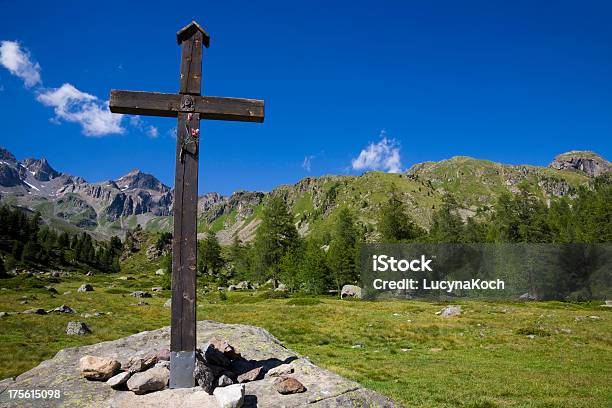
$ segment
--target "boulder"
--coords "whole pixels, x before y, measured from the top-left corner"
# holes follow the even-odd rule
[[[156,392],[139,395],[129,392],[115,392],[106,382],[85,381],[77,369],[80,358],[85,355],[102,356],[126,362],[138,351],[142,353],[170,347],[170,327],[160,329],[143,332],[115,340],[67,348],[56,353],[54,357],[21,374],[15,378],[10,378],[2,382],[2,386],[11,389],[60,389],[62,393],[61,406],[72,407],[79,406],[125,408],[182,407],[218,407],[215,397],[207,393],[199,387],[180,389],[164,389]],[[245,405],[272,408],[282,405],[289,407],[303,407],[307,406],[331,408],[348,407],[400,407],[386,397],[364,388],[359,384],[312,364],[308,359],[300,357],[263,328],[239,324],[225,324],[207,320],[197,321],[196,336],[200,339],[223,338],[241,352],[244,361],[262,365],[266,370],[284,363],[289,363],[294,369],[294,376],[307,388],[305,392],[284,396],[274,389],[271,378],[245,383]],[[0,394],[0,406],[17,406],[6,391]],[[137,376],[156,368],[151,368]],[[216,387],[221,390],[228,387]]]
[[[361,299],[362,297],[362,290],[359,286],[353,285],[344,285],[342,288],[341,293],[341,297],[342,299],[346,297]]]
[[[151,367],[157,362],[157,358],[153,355],[149,355],[144,358],[132,357],[126,364],[123,369],[123,370],[128,372],[132,374],[139,372],[145,371]]]
[[[115,359],[85,355],[79,361],[79,370],[82,376],[90,380],[105,381],[109,380],[112,377],[120,370],[121,364]]]
[[[283,292],[288,290],[287,286],[283,283],[279,283],[277,287],[273,290],[278,291],[283,291]]]
[[[76,312],[75,310],[70,307],[66,305],[62,305],[50,311],[51,312],[63,313],[68,314],[75,314]]]
[[[161,268],[157,270],[156,269],[155,275],[160,275],[158,276],[165,275],[165,269]]]
[[[534,295],[527,292],[519,296],[519,300],[531,301],[535,301],[538,300],[537,296]]]
[[[227,289],[227,291],[234,291],[238,289],[239,288],[235,285],[229,285]]]
[[[127,388],[131,391],[138,395],[153,391],[163,390],[168,384],[170,372],[167,368],[161,367],[155,367],[142,372],[133,374],[127,382]]]
[[[130,294],[130,296],[138,298],[151,298],[152,296],[151,294],[145,291],[135,291]]]
[[[200,360],[196,360],[196,365],[194,371],[194,377],[196,384],[200,386],[203,390],[209,394],[212,394],[214,389],[216,385],[216,376],[214,370],[206,364]]]
[[[151,290],[154,292],[161,292],[163,290],[162,287],[153,287]]]
[[[448,306],[443,309],[436,313],[436,314],[441,316],[444,317],[448,317],[457,316],[461,315],[462,309],[461,311],[461,306]]]
[[[77,291],[80,292],[84,292],[93,291],[94,289],[92,285],[87,283],[86,284],[82,284],[78,289]]]
[[[171,299],[167,299],[167,300],[164,304],[163,306],[166,308],[171,308]]]
[[[77,321],[72,321],[67,324],[66,334],[71,335],[84,335],[89,334],[92,332],[91,331],[87,325],[83,322]]]
[[[220,408],[238,408],[242,407],[244,400],[245,390],[245,386],[241,384],[236,384],[223,387],[219,387],[215,389],[213,394]]]
[[[220,376],[217,382],[217,386],[219,387],[223,387],[228,386],[234,384],[234,381],[228,376],[224,374]]]
[[[254,368],[242,374],[241,374],[237,377],[237,381],[240,383],[255,381],[259,379],[262,369],[261,365],[258,367]]]
[[[32,308],[34,309],[29,309],[22,312],[22,314],[33,314],[44,315],[48,313],[44,310],[45,309],[40,308]]]
[[[170,362],[165,360],[161,361],[158,361],[155,365],[155,367],[166,367],[164,368],[170,369]]]
[[[99,312],[95,312],[93,313],[81,313],[81,317],[88,318],[95,317],[99,317],[104,315],[103,313]]]
[[[306,387],[300,382],[296,379],[292,377],[282,377],[277,379],[274,383],[274,387],[277,392],[284,395],[290,394],[301,393],[306,391]]]
[[[115,389],[119,389],[124,388],[125,385],[129,379],[131,377],[132,373],[125,371],[117,374],[107,380],[107,384],[112,388]]]
[[[242,281],[235,285],[237,289],[245,290],[246,289],[253,289],[253,286],[247,281]]]
[[[283,364],[269,370],[266,374],[267,376],[272,377],[279,377],[294,373],[294,368],[289,364]]]

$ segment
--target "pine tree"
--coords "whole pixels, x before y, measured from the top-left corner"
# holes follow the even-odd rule
[[[279,277],[284,284],[292,291],[298,291],[302,283],[300,274],[302,267],[304,253],[302,245],[298,244],[293,246],[286,251],[285,252],[279,261]]]
[[[70,237],[67,232],[62,232],[59,236],[57,241],[58,247],[64,249],[68,249],[70,246]]]
[[[448,194],[443,197],[443,202],[440,208],[434,213],[429,233],[429,241],[436,243],[453,243],[464,242],[464,232],[465,234],[464,224],[459,214],[457,213],[458,205],[456,201],[452,195]]]
[[[303,258],[302,264],[300,268],[300,279],[302,283],[302,289],[306,292],[314,294],[322,294],[329,285],[329,271],[326,254],[319,243],[311,239],[306,242],[306,249]]]
[[[298,242],[298,235],[292,216],[285,203],[281,198],[272,196],[263,211],[262,217],[262,221],[257,230],[253,247],[255,279],[262,281],[270,277],[276,286],[279,275],[279,262],[283,255]]]
[[[334,231],[330,245],[329,252],[329,263],[334,286],[340,290],[343,284],[355,282],[358,278],[356,266],[358,243],[358,235],[353,216],[347,208],[342,208],[339,212],[334,228]]]
[[[379,228],[382,238],[382,242],[390,243],[413,240],[425,234],[425,231],[416,224],[408,214],[406,206],[400,199],[394,188],[388,201],[381,209],[380,213]]]
[[[211,231],[209,231],[205,239],[198,244],[198,269],[200,273],[207,274],[211,274],[218,273],[224,264],[224,260],[221,254],[221,247],[215,233]]]
[[[232,265],[233,269],[233,274],[240,279],[248,279],[250,271],[250,264],[248,254],[249,254],[248,247],[243,244],[238,235],[235,235],[232,244],[229,249],[229,259]]]
[[[24,246],[22,256],[22,260],[28,262],[37,262],[40,260],[41,252],[41,246],[34,240],[28,240]]]

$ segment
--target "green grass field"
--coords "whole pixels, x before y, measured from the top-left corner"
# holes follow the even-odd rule
[[[311,298],[267,299],[264,292],[229,292],[226,300],[221,300],[218,293],[199,294],[198,318],[262,326],[280,339],[285,345],[320,365],[412,407],[609,407],[612,400],[612,311],[594,304],[569,304],[552,302],[514,303],[461,302],[463,315],[446,319],[434,314],[445,305],[413,301],[392,301],[384,302],[344,301],[328,297]],[[166,291],[146,301],[149,306],[134,306],[139,300],[128,295],[133,290],[148,290],[160,284],[161,278],[152,274],[156,267],[147,272],[132,269],[134,280],[119,280],[117,275],[64,278],[14,278],[0,281],[0,311],[17,312],[36,307],[50,309],[65,304],[75,308],[79,315],[11,315],[0,318],[0,378],[18,375],[50,357],[63,348],[114,339],[169,324],[169,309],[162,306],[170,294]],[[67,321],[84,320],[94,333],[83,337],[64,335]],[[95,292],[78,293],[76,289],[84,282],[92,283]],[[82,318],[80,313],[107,312],[101,317]],[[55,295],[44,289],[44,285],[52,285],[60,293]]]

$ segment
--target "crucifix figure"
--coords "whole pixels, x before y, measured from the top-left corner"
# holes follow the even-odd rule
[[[182,46],[179,94],[173,94],[112,90],[110,96],[110,112],[125,114],[172,117],[178,117],[174,201],[174,228],[172,252],[172,278],[170,388],[194,387],[194,378],[196,338],[196,287],[198,168],[200,119],[264,122],[264,102],[260,100],[201,96],[202,46],[209,47],[209,35],[194,21],[177,32],[177,42]]]

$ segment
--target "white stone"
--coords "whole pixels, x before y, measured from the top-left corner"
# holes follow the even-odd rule
[[[266,375],[272,377],[277,377],[293,373],[294,372],[294,368],[289,364],[283,364],[269,370]]]
[[[107,380],[107,384],[113,388],[118,388],[125,384],[129,379],[131,375],[131,373],[126,371],[127,372],[121,372]]]
[[[235,384],[229,386],[223,387],[219,387],[215,388],[213,394],[219,404],[220,408],[241,408],[244,400],[245,390],[245,384]]]
[[[342,287],[341,294],[341,298],[350,297],[360,299],[362,298],[362,290],[359,286],[353,285],[345,285]]]

